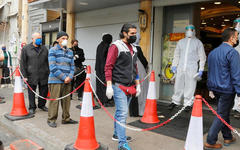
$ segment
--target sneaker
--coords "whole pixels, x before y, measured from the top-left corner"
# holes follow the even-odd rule
[[[119,139],[117,138],[119,137],[114,134],[112,138],[113,141],[118,141]],[[127,142],[133,141],[131,140],[133,139],[129,136],[126,136]]]
[[[222,145],[217,143],[212,145],[212,144],[205,143],[204,145],[204,149],[207,150],[218,150],[222,148]]]
[[[236,142],[236,138],[234,137],[230,140],[224,140],[224,146],[230,146],[228,145],[232,144]]]
[[[118,147],[118,150],[131,150],[131,149],[127,143],[124,144]]]
[[[168,110],[173,110],[177,105],[174,103],[172,103],[168,106]]]
[[[184,111],[187,112],[191,111],[192,107],[191,106],[187,106]]]

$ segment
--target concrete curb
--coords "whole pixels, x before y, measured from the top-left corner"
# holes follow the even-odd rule
[[[69,144],[67,143],[63,143],[65,142],[60,140],[55,136],[53,136],[41,130],[34,125],[35,124],[27,123],[23,122],[22,120],[18,121],[11,121],[7,119],[3,116],[1,116],[0,119],[0,125],[16,133],[16,134],[28,139],[29,139],[35,142],[41,146],[46,150],[60,150],[64,149],[65,145]]]

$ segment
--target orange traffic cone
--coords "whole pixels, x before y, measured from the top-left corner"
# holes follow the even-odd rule
[[[89,64],[87,67],[87,72],[86,79],[90,80],[91,78],[91,67]],[[92,97],[93,109],[96,110],[94,109],[99,109],[100,107],[96,105],[94,99],[92,90],[91,88]],[[78,105],[77,104],[76,108],[81,109],[81,106],[82,104]]]
[[[148,91],[147,98],[145,106],[144,114],[142,118],[141,117],[141,122],[150,124],[155,123],[159,123],[160,121],[157,114],[157,108],[156,93],[155,78],[155,74],[153,70],[151,73],[149,85]]]
[[[77,140],[76,140],[74,144],[67,145],[65,148],[65,150],[76,150],[74,149],[81,150],[98,150],[107,149],[107,147],[102,146],[97,142],[95,134],[94,120],[93,113],[92,100],[91,102],[92,92],[91,87],[88,79],[87,81],[86,79],[85,83],[83,96],[83,100],[81,112],[79,127]]]
[[[18,70],[19,68],[16,69],[15,80],[14,92],[13,101],[13,106],[10,114],[5,114],[4,116],[8,119],[12,121],[24,119],[31,118],[35,116],[33,115],[28,113],[26,108],[25,106],[24,95],[22,89],[22,83],[19,70]]]
[[[200,95],[196,95],[194,103],[191,117],[190,121],[187,135],[185,145],[185,150],[203,150],[203,126],[202,109],[202,97]]]

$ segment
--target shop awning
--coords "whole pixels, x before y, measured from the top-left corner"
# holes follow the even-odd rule
[[[74,7],[73,12],[82,12],[86,11],[99,9],[111,7],[116,6],[123,5],[140,2],[140,0],[100,0],[102,1],[98,0],[75,0],[73,5]],[[66,10],[66,1],[68,0],[39,0],[37,1],[36,1],[29,3],[29,6],[45,9],[57,9],[61,8],[65,10]]]

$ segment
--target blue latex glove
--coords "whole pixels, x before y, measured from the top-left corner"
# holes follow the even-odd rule
[[[199,71],[198,74],[198,75],[201,79],[203,72],[204,71]]]
[[[171,68],[171,72],[175,74],[177,71],[177,67],[176,66],[172,66]]]

